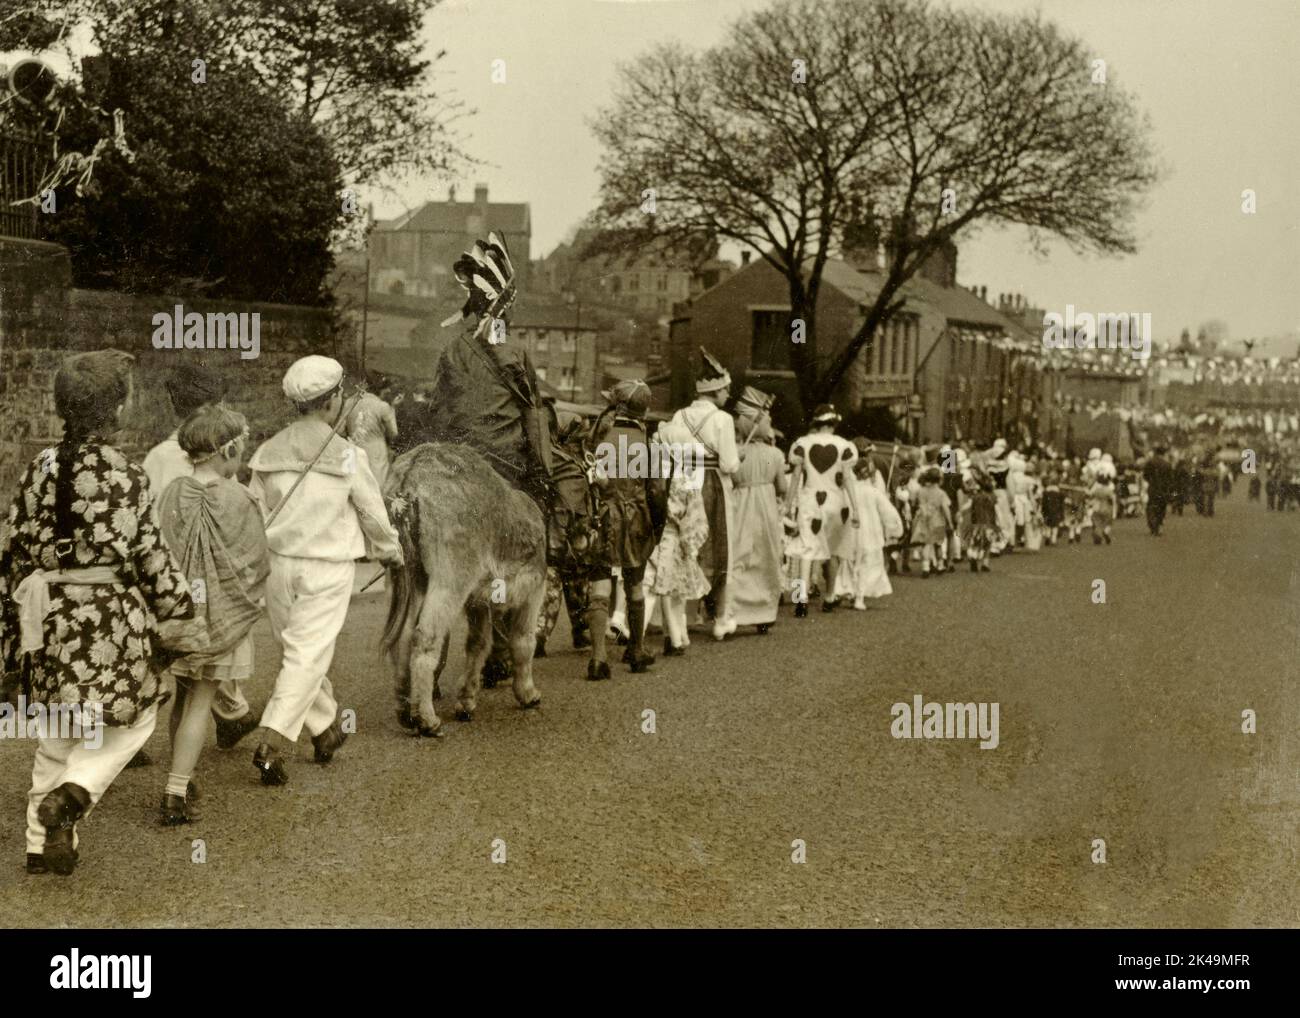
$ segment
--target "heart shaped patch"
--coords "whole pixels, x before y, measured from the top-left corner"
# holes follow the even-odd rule
[[[825,473],[839,461],[839,451],[838,446],[818,443],[808,445],[808,459],[811,466],[819,473]]]

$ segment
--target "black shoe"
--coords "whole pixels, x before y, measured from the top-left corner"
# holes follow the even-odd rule
[[[979,570],[979,564],[977,560],[970,560],[970,571],[973,573],[977,573]]]
[[[625,648],[620,659],[621,663],[630,664],[632,660],[633,649],[630,643],[625,645]]]
[[[607,680],[611,678],[611,672],[608,662],[604,661],[589,660],[586,678],[591,681]]]
[[[772,624],[768,623],[763,624],[756,624],[756,634],[764,636],[769,634]]]
[[[257,728],[260,723],[260,718],[254,716],[252,711],[235,720],[216,719],[216,742],[219,750],[228,750],[234,748],[241,740]]]
[[[686,647],[677,648],[672,643],[671,638],[665,637],[664,642],[663,657],[680,657],[686,655]]]
[[[327,764],[333,759],[334,755],[347,739],[347,734],[342,730],[337,718],[332,725],[319,735],[312,737],[312,741],[314,748],[314,760],[319,764]]]
[[[836,607],[836,600],[832,598],[822,602],[821,611],[824,613],[830,613],[834,611]]]
[[[26,873],[30,875],[44,874],[48,873],[48,868],[42,854],[36,853],[26,853]]]
[[[133,769],[152,766],[153,762],[152,758],[144,749],[140,749],[131,759],[126,765],[124,769]]]
[[[1102,535],[1104,540],[1107,545],[1112,544],[1111,536],[1108,532]]]
[[[654,655],[643,650],[632,655],[628,661],[631,673],[643,673],[649,671],[656,659]]]
[[[60,875],[70,875],[74,870],[79,856],[73,844],[75,825],[90,805],[90,795],[83,787],[70,783],[66,783],[54,789],[43,799],[38,808],[38,820],[47,829],[42,859],[48,870]]]
[[[267,743],[261,743],[255,752],[253,759],[253,763],[260,773],[261,783],[265,786],[277,786],[284,785],[288,779],[288,773],[280,753]]]
[[[807,618],[808,612],[807,601],[796,602],[794,609],[794,617],[802,619]]]
[[[163,826],[178,826],[188,824],[199,819],[199,815],[186,797],[165,793],[161,802],[159,823]]]
[[[573,634],[572,642],[574,650],[582,650],[589,649],[592,644],[590,635],[586,631],[581,631]]]

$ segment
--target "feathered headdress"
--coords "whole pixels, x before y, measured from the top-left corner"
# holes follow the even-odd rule
[[[701,360],[701,368],[696,383],[696,392],[701,393],[706,393],[729,389],[731,385],[731,377],[719,361],[704,348],[700,346]]]
[[[453,264],[453,270],[458,282],[467,293],[467,298],[460,311],[442,322],[444,327],[474,316],[480,317],[480,327],[484,321],[501,318],[512,304],[516,296],[515,272],[504,239],[495,232],[490,232],[486,241],[480,239]]]

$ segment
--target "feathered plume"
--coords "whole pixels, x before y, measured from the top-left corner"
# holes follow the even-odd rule
[[[453,264],[453,270],[458,282],[467,293],[467,299],[459,312],[451,316],[442,323],[444,327],[474,316],[492,318],[500,318],[512,304],[516,296],[515,273],[504,239],[495,232],[490,232],[486,241],[479,240]]]

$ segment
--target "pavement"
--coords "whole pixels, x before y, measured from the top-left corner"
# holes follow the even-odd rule
[[[285,788],[263,789],[251,764],[251,740],[227,753],[210,746],[199,766],[203,818],[191,827],[160,829],[155,820],[166,769],[165,724],[150,742],[155,767],[124,772],[82,828],[82,864],[71,878],[23,874],[22,818],[33,746],[23,740],[0,742],[0,926],[528,926],[1193,927],[1296,926],[1300,921],[1300,699],[1295,674],[1300,513],[1271,514],[1238,491],[1211,518],[1175,517],[1157,540],[1136,519],[1118,522],[1112,547],[1066,546],[996,558],[991,574],[896,579],[895,594],[862,613],[844,610],[794,621],[787,606],[770,636],[743,633],[719,646],[699,631],[688,654],[635,677],[616,663],[612,682],[588,683],[563,621],[536,673],[542,707],[519,711],[508,688],[485,692],[472,723],[456,723],[445,700],[446,739],[413,739],[397,725],[389,679],[375,652],[387,598],[376,590],[356,598],[331,671],[343,706],[356,712],[356,733],[329,767],[314,766],[305,737]],[[998,746],[985,750],[973,739],[894,738],[893,706],[923,701],[998,704]],[[266,700],[277,662],[265,624],[257,632],[258,673],[247,688],[256,709]],[[462,656],[454,650],[442,686],[452,687]],[[1255,734],[1243,734],[1243,710],[1255,711]],[[1094,603],[1095,580],[1105,581],[1105,603]]]

